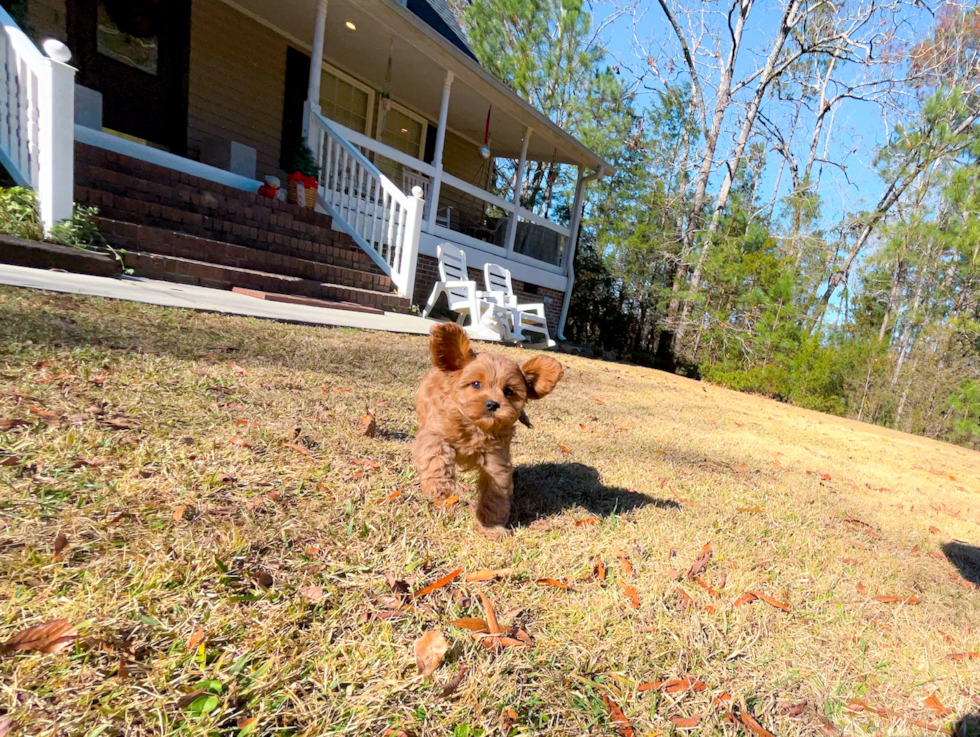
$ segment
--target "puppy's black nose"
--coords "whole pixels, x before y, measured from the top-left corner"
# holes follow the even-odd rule
[[[493,400],[488,400],[485,404],[486,409],[490,412],[493,412],[500,408],[500,404]]]

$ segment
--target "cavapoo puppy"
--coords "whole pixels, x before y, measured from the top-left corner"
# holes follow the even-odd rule
[[[500,355],[473,352],[465,331],[454,322],[434,325],[430,332],[430,349],[434,368],[425,375],[417,394],[419,429],[413,448],[415,465],[425,494],[435,502],[450,496],[454,490],[455,466],[480,469],[476,518],[481,532],[492,540],[504,536],[511,505],[513,485],[510,444],[527,399],[541,399],[553,390],[563,374],[563,366],[550,356],[539,355],[521,364]]]

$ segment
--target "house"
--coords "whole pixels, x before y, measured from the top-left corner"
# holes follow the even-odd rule
[[[424,303],[436,278],[436,247],[447,240],[463,248],[475,276],[488,260],[510,268],[518,295],[545,304],[551,330],[561,335],[574,276],[572,261],[585,186],[612,169],[604,160],[523,100],[479,65],[445,0],[49,0],[27,0],[26,26],[34,40],[58,39],[68,48],[47,42],[44,56],[4,11],[0,47],[7,62],[0,70],[0,159],[15,178],[38,189],[45,223],[67,217],[73,203],[99,206],[101,227],[109,240],[128,249],[127,262],[138,274],[223,287],[242,286],[399,309]],[[315,211],[256,194],[268,174],[284,179],[287,148],[302,137],[308,142],[320,167]],[[548,210],[524,208],[513,201],[534,161],[574,172],[576,187],[564,221]]]

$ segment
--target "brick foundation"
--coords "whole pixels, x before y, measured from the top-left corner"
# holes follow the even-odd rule
[[[544,297],[550,297],[550,303],[545,303],[545,313],[553,339],[557,331],[564,295],[562,291],[539,286],[536,294],[528,293],[524,282],[513,278],[513,287],[521,303],[535,303],[544,302]],[[413,300],[416,305],[424,307],[435,283],[439,280],[438,269],[438,262],[436,258],[419,254]],[[470,278],[480,285],[484,283],[484,275],[480,269],[468,268]],[[445,297],[441,297],[439,304],[445,306]]]

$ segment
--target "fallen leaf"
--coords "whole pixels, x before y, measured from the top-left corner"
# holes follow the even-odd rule
[[[486,594],[480,593],[479,595],[483,606],[488,629],[491,635],[497,635],[503,632],[503,628],[499,624],[493,606]]]
[[[62,551],[68,546],[68,539],[64,533],[59,533],[56,537],[53,546],[53,554],[58,557]]]
[[[358,426],[358,433],[365,437],[372,438],[376,436],[378,431],[375,413],[375,410],[371,408],[367,408],[366,413],[360,420]]]
[[[536,579],[536,584],[551,586],[557,588],[566,590],[570,590],[571,588],[568,584],[549,578]]]
[[[454,626],[480,633],[490,633],[489,626],[486,620],[478,618],[467,617],[457,619],[452,622]]]
[[[55,413],[32,406],[28,408],[30,413],[50,424],[60,422],[60,417]]]
[[[618,704],[606,695],[602,696],[609,712],[610,719],[616,727],[616,729],[620,737],[635,737],[635,731],[630,722]]]
[[[242,376],[248,376],[246,370],[236,363],[234,361],[228,360],[227,363],[234,371],[237,375]]]
[[[250,447],[250,444],[245,440],[238,436],[233,436],[229,442],[234,445],[241,447]]]
[[[203,629],[199,629],[191,636],[187,643],[186,648],[188,650],[194,650],[201,642],[205,636],[205,632]]]
[[[641,684],[637,687],[639,691],[657,691],[670,694],[676,694],[685,693],[689,691],[700,692],[706,690],[707,687],[705,683],[696,678],[688,677],[681,679],[675,679],[658,681]]]
[[[414,645],[414,652],[419,673],[424,678],[429,677],[439,666],[449,648],[449,644],[438,628],[429,631],[416,641]]]
[[[259,586],[264,589],[268,589],[272,587],[274,583],[273,577],[268,571],[261,571],[256,575],[255,579]]]
[[[460,576],[463,570],[461,567],[457,569],[429,585],[424,587],[412,595],[412,599],[416,599],[427,595],[447,585]]]
[[[501,730],[503,735],[509,735],[512,729],[518,725],[519,717],[517,713],[514,709],[508,709],[503,715]]]
[[[139,423],[135,420],[123,417],[115,417],[117,418],[106,419],[102,421],[103,425],[116,429],[135,429],[139,427]]]
[[[702,718],[701,715],[696,715],[692,717],[687,717],[673,716],[669,717],[669,721],[677,728],[682,729],[689,729],[698,726]]]
[[[701,573],[706,568],[712,557],[712,552],[710,543],[706,543],[702,550],[701,554],[695,560],[687,573],[687,577],[692,579]]]
[[[684,589],[679,588],[675,591],[680,596],[681,600],[682,607],[687,608],[697,608],[697,604],[693,599]],[[735,605],[738,605],[737,601]]]
[[[941,718],[947,717],[953,714],[953,711],[944,705],[938,698],[938,692],[935,692],[925,699],[925,705],[932,710]]]
[[[173,510],[172,517],[175,522],[179,522],[183,519],[186,509],[186,505],[179,505]]]
[[[859,593],[863,595],[867,595],[867,590],[865,586],[862,582],[858,582],[856,585],[856,589]]]
[[[950,659],[960,661],[967,660],[980,659],[980,652],[973,651],[971,652],[953,653],[947,656]]]
[[[629,574],[633,571],[633,567],[625,552],[619,549],[614,549],[614,554],[616,554],[619,560],[624,573],[625,574]]]
[[[575,524],[577,526],[584,526],[597,524],[596,523],[600,520],[596,517],[588,518],[576,521]]]
[[[777,704],[777,709],[782,716],[790,717],[790,718],[798,716],[806,710],[808,703],[805,701],[794,703],[781,703]]]
[[[456,495],[452,495],[445,498],[434,502],[435,505],[443,507],[447,509],[452,509],[460,501],[460,497]]]
[[[318,586],[313,585],[304,587],[299,590],[300,594],[307,600],[313,603],[320,601],[324,595],[323,589]]]
[[[566,446],[558,443],[558,447],[563,453],[567,454],[571,454],[571,450]]]
[[[504,578],[513,575],[513,568],[506,568],[502,569],[487,569],[474,572],[465,576],[464,581],[469,582],[475,582],[490,581],[499,578]]]
[[[446,685],[441,692],[441,697],[446,698],[455,692],[467,673],[467,666],[461,663],[459,671]]]
[[[700,576],[695,576],[694,581],[700,586],[713,598],[720,598],[720,594],[714,589],[705,582]]]
[[[758,598],[752,591],[744,593],[736,599],[733,605],[737,607],[750,603],[754,601]]]
[[[56,619],[49,622],[31,627],[16,634],[0,646],[0,651],[26,650],[52,654],[56,654],[69,647],[74,643],[78,635],[78,630],[65,619]]]
[[[0,432],[5,432],[18,427],[30,425],[30,423],[24,420],[18,419],[0,419]]]
[[[606,581],[606,569],[601,557],[598,557],[595,566],[593,570],[593,577],[601,581]]]
[[[247,734],[253,732],[258,722],[257,717],[239,718],[236,723],[237,726],[240,731]]]
[[[390,494],[384,499],[381,501],[388,502],[392,501],[397,498],[402,494],[402,489],[397,489]]]
[[[747,729],[758,737],[775,737],[775,735],[766,729],[749,713],[745,711],[741,711],[739,718]]]
[[[910,605],[915,605],[921,603],[922,599],[917,597],[886,596],[874,596],[873,600],[885,603],[902,603]]]
[[[296,451],[307,457],[312,457],[313,453],[307,448],[297,443],[284,443],[283,447],[291,449]]]
[[[938,534],[941,532],[940,531],[937,527],[933,526],[929,526],[929,531],[934,534]]]
[[[620,581],[620,584],[625,594],[629,599],[631,608],[636,610],[640,608],[640,602],[639,597],[634,588]]]
[[[860,565],[862,561],[852,558],[840,558],[841,562],[850,565]]]

